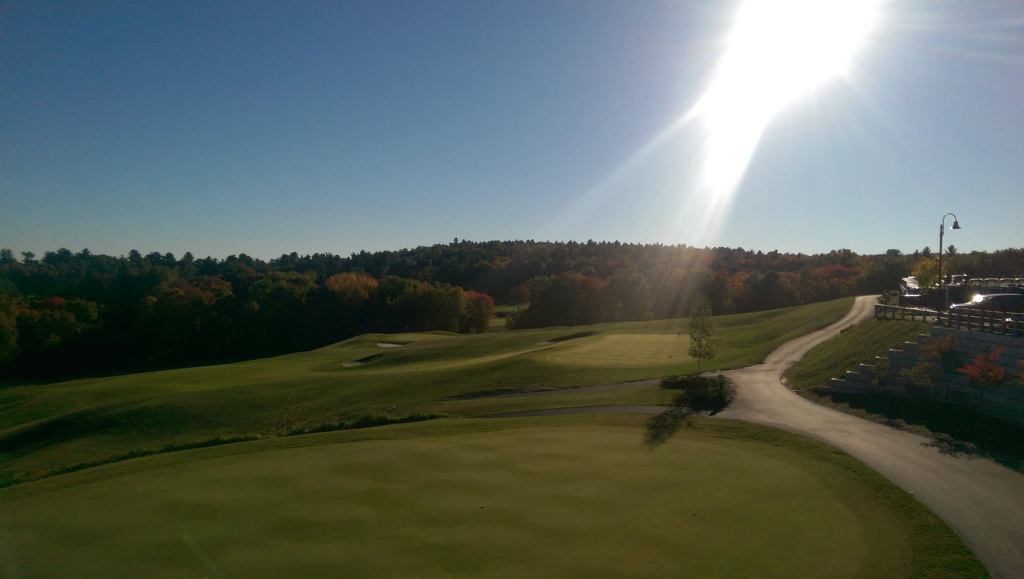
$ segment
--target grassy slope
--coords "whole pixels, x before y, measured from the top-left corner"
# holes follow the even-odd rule
[[[508,389],[597,385],[691,371],[695,364],[686,355],[686,319],[589,325],[596,335],[549,344],[548,340],[581,331],[583,327],[494,332],[469,336],[438,333],[367,335],[309,352],[239,363],[0,389],[0,475],[24,481],[75,464],[103,460],[137,450],[254,433],[269,435],[362,414],[406,415],[424,411],[473,414],[473,406],[448,398],[474,392]],[[758,362],[781,343],[839,319],[851,306],[851,298],[794,308],[720,317],[718,326],[723,346],[710,367],[735,367]],[[620,395],[621,402],[647,402],[660,395],[652,390]],[[381,360],[363,367],[344,367],[343,363],[383,352]],[[403,348],[377,348],[381,339],[411,342]],[[553,397],[549,402],[511,399],[503,408],[516,404],[555,404]]]
[[[494,420],[449,419],[434,422],[270,440],[163,455],[111,465],[0,491],[0,575],[321,575],[341,571],[354,576],[672,576],[813,576],[858,577],[981,576],[984,570],[952,532],[914,499],[854,459],[820,444],[773,429],[723,420],[701,420],[652,452],[643,446],[642,419],[632,416],[581,416]]]
[[[863,418],[896,426],[933,439],[933,444],[950,451],[986,456],[1019,471],[1024,471],[1024,429],[972,409],[942,402],[877,394],[818,394],[809,390],[863,362],[928,330],[926,325],[919,322],[870,319],[814,349],[787,373],[789,385],[814,401]]]
[[[785,375],[788,384],[792,389],[801,390],[813,388],[824,384],[834,377],[839,377],[863,362],[871,362],[875,356],[881,355],[889,349],[916,338],[918,334],[927,332],[928,325],[924,323],[899,320],[888,320],[871,318],[852,327],[838,336],[819,345],[808,352],[800,362],[790,368]]]

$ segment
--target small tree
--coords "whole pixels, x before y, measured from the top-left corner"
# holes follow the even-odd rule
[[[912,274],[917,280],[920,287],[923,288],[930,287],[938,283],[940,275],[938,268],[938,261],[928,256],[919,259],[912,269]]]
[[[467,291],[463,293],[460,329],[465,332],[481,333],[487,330],[489,323],[495,312],[495,307],[493,299],[488,295],[480,292],[472,291]]]
[[[983,401],[985,391],[990,388],[1002,384],[1006,378],[1005,369],[999,364],[999,360],[1004,350],[1002,347],[996,347],[988,354],[981,354],[975,357],[971,362],[956,371],[968,377],[974,387],[978,389]]]
[[[697,374],[700,374],[702,361],[712,359],[716,354],[716,339],[714,335],[714,323],[711,305],[707,298],[700,296],[691,307],[689,327],[690,340],[688,352],[691,357],[697,360]]]
[[[961,363],[960,357],[954,349],[954,340],[952,336],[924,340],[921,344],[919,360],[912,369],[903,373],[912,378],[915,386],[923,388],[928,388],[940,383],[946,384],[946,399],[950,397],[947,377],[953,374],[959,367]]]

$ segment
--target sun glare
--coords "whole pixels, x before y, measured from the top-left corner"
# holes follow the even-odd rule
[[[853,56],[863,44],[878,19],[879,0],[747,0],[739,8],[731,31],[726,40],[726,48],[708,88],[686,117],[702,121],[707,132],[702,180],[715,197],[731,192],[741,180],[758,142],[769,121],[779,110],[833,78],[844,74]]]

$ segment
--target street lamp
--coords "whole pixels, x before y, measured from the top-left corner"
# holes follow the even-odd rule
[[[954,221],[952,225],[952,229],[957,230],[961,229],[956,215],[951,212],[949,212],[942,216],[942,222],[940,223],[939,250],[939,283],[945,286],[944,297],[944,310],[948,310],[949,305],[948,302],[949,292],[948,285],[945,281],[943,275],[943,242],[945,218],[948,216],[954,216]]]

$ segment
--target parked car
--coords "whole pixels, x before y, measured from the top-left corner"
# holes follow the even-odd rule
[[[1024,312],[1024,294],[1008,293],[1001,293],[997,294],[977,294],[971,301],[952,305],[951,308],[967,308],[991,311],[1008,312],[1020,313]]]

